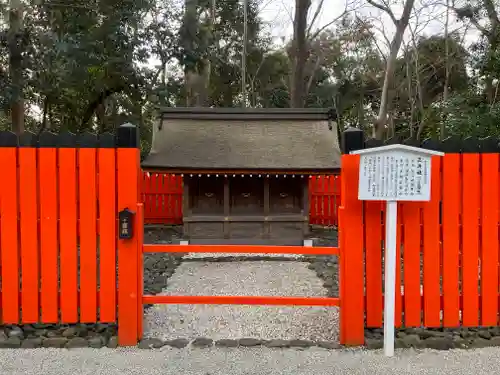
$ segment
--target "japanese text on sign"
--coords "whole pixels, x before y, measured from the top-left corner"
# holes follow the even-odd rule
[[[415,201],[426,201],[430,199],[430,175],[431,161],[430,156],[398,151],[391,151],[364,155],[360,155],[360,166],[359,199],[364,200],[392,200]]]

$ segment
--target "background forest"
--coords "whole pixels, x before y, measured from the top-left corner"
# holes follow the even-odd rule
[[[152,126],[158,106],[279,107],[335,107],[341,127],[356,126],[365,130],[367,135],[382,139],[397,135],[406,138],[500,135],[499,79],[500,75],[500,3],[496,0],[355,0],[292,0],[284,14],[289,23],[277,38],[275,24],[262,16],[266,8],[283,0],[59,0],[0,0],[0,128],[17,132],[67,129],[73,131],[109,131],[125,121],[139,125],[145,147],[149,143]],[[333,9],[339,10],[332,18],[327,15]]]

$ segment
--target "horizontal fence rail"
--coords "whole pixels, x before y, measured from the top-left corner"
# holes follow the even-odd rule
[[[162,245],[148,244],[143,246],[143,251],[149,253],[186,253],[187,251],[191,253],[211,253],[254,254],[282,254],[327,255],[338,255],[340,250],[336,247],[311,247],[289,246],[270,246],[248,245]]]
[[[340,302],[339,298],[321,297],[286,297],[264,296],[167,296],[163,295],[161,296],[143,296],[143,303],[148,304],[198,304],[221,305],[225,304],[230,305],[257,305],[280,306],[339,306]]]
[[[179,175],[151,172],[143,172],[141,182],[141,199],[144,204],[145,214],[145,222],[148,224],[181,224],[183,219],[182,212],[182,201],[183,197],[182,184],[182,177]],[[331,176],[311,176],[309,186],[309,193],[310,211],[309,215],[311,224],[327,226],[338,226],[338,208],[340,205],[340,175],[333,175]]]

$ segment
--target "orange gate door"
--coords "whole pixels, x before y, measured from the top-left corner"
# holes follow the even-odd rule
[[[304,306],[340,306],[340,299],[329,297],[298,297],[260,296],[173,296],[143,295],[143,266],[142,258],[144,253],[225,253],[264,254],[296,254],[319,255],[339,255],[339,247],[270,246],[250,245],[205,245],[143,244],[143,229],[138,234],[138,242],[143,245],[139,248],[140,254],[138,263],[139,269],[139,307],[138,339],[141,339],[143,334],[142,323],[144,304],[203,304],[218,305],[222,304],[239,305],[261,305]],[[137,222],[139,229],[144,227],[138,224],[143,220],[143,205],[138,203],[137,212]]]

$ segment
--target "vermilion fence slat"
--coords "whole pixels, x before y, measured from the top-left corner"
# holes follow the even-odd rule
[[[96,171],[96,148],[80,148],[78,154],[79,182],[80,186],[79,193],[79,197],[80,253],[80,321],[84,323],[96,322],[97,316],[97,299],[96,295],[97,287],[97,243],[96,222],[97,218],[96,211],[97,206]]]
[[[459,271],[460,247],[460,235],[459,220],[461,201],[460,154],[446,154],[443,159],[443,189],[443,207],[442,220],[443,242],[443,315],[443,325],[446,327],[457,327],[460,323],[460,314],[459,310],[460,306]]]
[[[151,219],[156,220],[156,216],[155,207],[153,203],[152,198],[154,194],[153,188],[152,187],[151,174],[148,174],[146,181],[146,185],[148,189],[148,193],[145,200],[146,204],[148,207],[148,214]]]
[[[152,209],[153,213],[153,217],[154,219],[158,219],[160,215],[159,216],[158,198],[157,200],[158,194],[158,175],[157,173],[153,173],[150,177],[150,183],[151,189],[154,194],[150,194],[150,201],[149,199]]]
[[[78,320],[78,269],[77,236],[77,187],[76,148],[58,148],[58,154],[59,166],[58,170],[59,174],[59,213],[60,267],[61,279],[60,283],[61,303],[61,321],[64,323],[76,323]]]
[[[24,147],[19,149],[19,185],[20,227],[22,290],[22,323],[37,323],[39,320],[39,266],[38,262],[39,258],[38,249],[38,216],[37,209],[38,205],[37,178],[37,170],[36,149],[32,148]]]
[[[317,210],[317,198],[313,193],[314,189],[317,189],[317,184],[318,184],[316,176],[312,176],[314,177],[310,180],[309,187],[310,185],[309,197],[310,207],[310,211],[309,216],[310,214],[310,220],[316,220],[317,215],[318,217]]]
[[[327,193],[328,185],[328,179],[324,176],[320,177],[321,183],[321,190],[324,195],[324,199],[320,199],[321,205],[321,219],[320,223],[323,225],[328,225],[328,197]]]
[[[441,178],[440,174],[441,161],[440,157],[432,157],[431,176],[426,176],[431,179],[431,201],[424,203],[424,232],[423,271],[424,283],[423,287],[424,299],[424,325],[428,327],[439,327],[441,323],[440,314],[440,299],[441,295],[440,290],[440,225],[439,218],[440,214]]]
[[[364,343],[364,325],[365,321],[364,306],[364,243],[362,233],[364,233],[363,212],[363,203],[358,198],[359,164],[359,155],[342,155],[342,208],[342,246],[340,259],[341,263],[341,272],[340,279],[343,279],[340,298],[342,302],[341,315],[341,343],[348,345],[360,345]]]
[[[464,326],[477,326],[479,322],[479,315],[478,310],[479,306],[478,299],[479,267],[479,237],[480,193],[480,175],[479,171],[480,163],[480,159],[479,154],[462,154],[463,172],[463,178],[462,182],[463,190],[462,203],[463,207],[462,214],[462,281],[463,309],[462,322]]]
[[[58,245],[57,236],[58,214],[57,209],[58,205],[57,198],[57,152],[56,148],[41,148],[38,150],[39,156],[39,169],[40,192],[40,239],[41,273],[41,318],[43,323],[55,323],[59,321],[58,297],[59,288],[58,273]]]
[[[142,200],[144,203],[145,217],[147,217],[149,221],[151,217],[151,206],[148,201],[148,197],[150,190],[148,182],[149,180],[149,173],[143,171],[142,175],[141,194]]]
[[[335,176],[334,179],[334,190],[335,206],[333,207],[334,223],[336,225],[338,225],[338,208],[340,205],[340,176]]]
[[[2,181],[0,184],[1,199],[0,214],[2,219],[0,228],[1,234],[0,242],[1,252],[1,260],[2,266],[1,270],[2,282],[2,322],[5,324],[19,324],[19,267],[17,211],[18,194],[17,191],[17,153],[16,148],[0,148],[0,159],[2,163]]]
[[[365,219],[365,239],[366,253],[365,257],[366,267],[366,323],[367,327],[381,327],[383,315],[382,296],[382,240],[383,238],[382,233],[381,214],[382,202],[366,201],[364,215]]]
[[[160,209],[160,215],[164,217],[168,217],[172,215],[172,211],[170,209],[169,205],[168,192],[169,182],[170,176],[164,174],[159,176],[159,189],[161,194],[157,196],[157,203]]]
[[[138,295],[137,300],[137,315],[138,319],[137,326],[137,340],[141,340],[143,337],[143,324],[144,306],[143,302],[144,288],[144,261],[143,263],[144,255],[143,251],[144,239],[144,205],[141,203],[137,204],[136,226],[138,230],[136,237],[138,251],[137,252],[137,271],[138,277],[137,282],[137,291]]]
[[[118,328],[119,344],[125,346],[136,345],[138,334],[138,311],[137,306],[138,300],[138,292],[137,288],[138,272],[137,262],[139,258],[137,253],[138,249],[136,241],[118,240],[118,270],[119,268],[118,281],[119,290],[118,299]],[[134,148],[119,148],[117,151],[117,210],[121,210],[125,208],[135,209],[139,195],[140,168],[139,159],[139,150]],[[135,185],[130,181],[136,181]]]
[[[157,217],[164,216],[163,199],[163,174],[155,174],[154,178],[154,182],[156,194],[153,196],[154,204],[156,208],[156,213]]]
[[[498,270],[498,263],[499,259],[498,255],[499,247],[498,225],[499,217],[498,207],[499,201],[499,158],[498,154],[482,154],[481,159],[482,163],[481,168],[482,189],[481,194],[482,199],[481,236],[481,326],[495,326],[498,322],[498,281],[499,277]]]
[[[166,175],[168,176],[164,176],[164,187],[165,191],[164,200],[164,215],[170,217],[170,221],[174,221],[177,213],[177,209],[175,205],[174,195],[169,193],[169,189],[176,190],[176,185],[175,176],[170,176]]]
[[[100,273],[100,292],[99,296],[100,304],[100,316],[99,320],[102,322],[114,322],[116,319],[116,239],[117,235],[116,208],[116,165],[115,161],[116,153],[115,149],[110,149],[102,148],[98,150],[98,170],[99,224]]]
[[[405,202],[402,209],[404,226],[403,232],[404,242],[403,264],[404,278],[404,309],[405,313],[404,320],[405,326],[410,327],[419,327],[421,324],[421,278],[420,274],[421,244],[421,203],[415,202]]]

